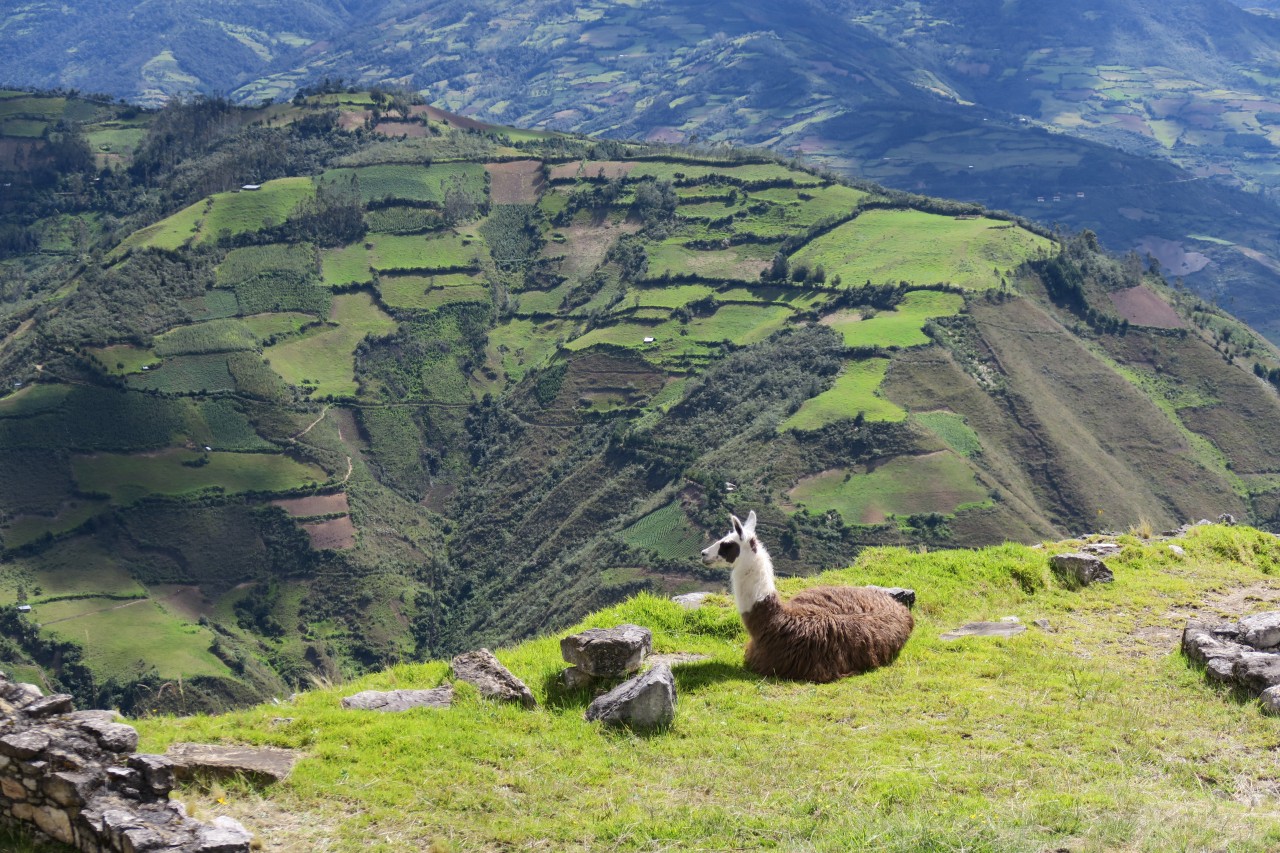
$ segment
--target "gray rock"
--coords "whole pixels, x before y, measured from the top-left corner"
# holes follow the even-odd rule
[[[698,609],[704,604],[706,599],[711,593],[707,592],[693,592],[674,596],[670,599],[685,609],[690,610]]]
[[[1091,543],[1081,546],[1080,551],[1086,553],[1101,557],[1115,556],[1121,553],[1124,547],[1117,543],[1103,542]]]
[[[870,585],[866,588],[885,592],[909,609],[913,608],[916,601],[916,594],[914,589],[894,587],[890,588],[872,585]]]
[[[1212,624],[1189,620],[1184,630],[1181,646],[1185,656],[1194,661],[1206,665],[1213,659],[1226,659],[1234,662],[1241,654],[1251,650],[1236,641],[1239,636],[1238,627],[1232,624]]]
[[[565,661],[577,666],[592,677],[601,678],[619,677],[639,670],[645,655],[652,651],[652,634],[647,628],[626,624],[615,628],[601,629],[592,629],[562,639],[561,644],[562,655]]]
[[[105,721],[100,718],[81,719],[78,723],[78,728],[95,739],[103,749],[117,753],[129,753],[136,750],[138,743],[138,733],[133,727],[119,723],[109,721]]]
[[[50,745],[51,740],[49,735],[39,731],[28,731],[0,737],[0,754],[21,760],[34,758]]]
[[[1270,687],[1263,691],[1259,697],[1262,708],[1265,713],[1272,715],[1280,715],[1280,687]]]
[[[527,708],[534,708],[537,704],[535,697],[525,683],[514,675],[486,648],[453,657],[452,665],[456,678],[474,685],[483,697],[499,701],[518,703]]]
[[[576,666],[569,666],[560,674],[560,680],[563,686],[569,690],[576,690],[584,687],[592,683],[594,679],[582,669]]]
[[[167,749],[165,756],[172,765],[175,777],[180,781],[190,780],[197,771],[216,776],[244,776],[262,785],[282,781],[290,774],[297,759],[296,753],[288,749],[265,747],[244,747],[187,743],[174,743]]]
[[[1049,620],[1044,618],[1033,620],[1033,624],[1040,629],[1048,633],[1053,633],[1054,631]]]
[[[1280,645],[1280,612],[1272,611],[1242,618],[1239,624],[1243,642],[1257,649],[1262,650],[1270,649]]]
[[[1259,692],[1280,684],[1280,655],[1263,652],[1244,652],[1234,662],[1233,673],[1235,680],[1245,687],[1255,692]]]
[[[67,694],[55,694],[37,699],[24,707],[23,711],[30,717],[46,717],[68,713],[74,710],[73,697]]]
[[[587,709],[585,717],[588,721],[600,721],[608,725],[625,726],[638,730],[646,730],[669,725],[674,718],[676,699],[676,688],[671,668],[665,664],[659,664],[646,672],[627,681],[593,701]]]
[[[1050,565],[1055,572],[1069,581],[1085,586],[1095,582],[1108,583],[1114,581],[1114,575],[1100,558],[1089,553],[1076,552],[1055,555],[1050,558]]]
[[[1000,621],[998,622],[979,622],[969,623],[961,627],[945,633],[939,637],[943,640],[954,640],[969,636],[988,637],[1013,637],[1026,631],[1026,626],[1017,621]]]
[[[146,799],[165,800],[175,785],[172,763],[164,756],[151,754],[133,754],[127,760],[127,766],[140,773],[142,780],[141,791]]]
[[[1209,660],[1205,663],[1206,676],[1211,680],[1223,683],[1232,683],[1234,679],[1234,673],[1235,657],[1217,657]]]
[[[60,805],[66,807],[78,807],[84,804],[95,791],[102,786],[104,779],[100,773],[63,771],[55,773],[45,782],[44,790],[48,797]]]
[[[397,712],[419,707],[439,708],[443,709],[451,707],[453,698],[453,685],[444,685],[433,689],[423,690],[364,691],[341,699],[342,707],[347,709],[370,710],[386,712]]]
[[[1176,556],[1181,557],[1185,556],[1186,552],[1183,547],[1175,544],[1169,544],[1168,549]]]
[[[252,835],[238,822],[228,816],[218,816],[212,821],[212,825],[201,830],[194,849],[195,853],[247,853],[251,849]]]

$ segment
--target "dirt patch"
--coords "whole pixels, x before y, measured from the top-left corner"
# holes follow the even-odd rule
[[[602,263],[609,249],[618,238],[639,231],[640,224],[627,222],[611,223],[607,221],[603,224],[576,224],[556,230],[566,238],[563,243],[551,242],[544,249],[544,257],[560,260],[560,274],[572,279],[587,275]]]
[[[827,326],[832,326],[838,323],[858,322],[862,320],[863,316],[861,310],[857,309],[849,309],[834,312],[825,316],[820,319],[820,324]]]
[[[292,517],[301,518],[330,515],[349,512],[349,505],[345,492],[331,495],[312,496],[300,498],[278,499],[271,502],[273,505],[281,507]]]
[[[371,111],[348,110],[340,112],[338,118],[338,124],[341,129],[350,131],[364,126],[365,123],[372,115]]]
[[[355,546],[356,540],[356,529],[349,515],[320,522],[305,523],[301,525],[310,538],[311,546],[314,550],[339,550],[348,549]]]
[[[1173,308],[1161,299],[1147,287],[1142,285],[1109,294],[1111,300],[1121,315],[1132,324],[1158,328],[1184,328],[1186,324]]]
[[[7,170],[15,170],[36,164],[32,161],[32,155],[45,145],[44,140],[28,139],[19,139],[11,137],[0,138],[0,168]]]
[[[1210,258],[1202,253],[1186,251],[1180,242],[1165,239],[1150,235],[1143,238],[1137,245],[1137,251],[1141,254],[1150,254],[1158,260],[1165,273],[1176,276],[1184,276],[1203,270],[1210,262]]]
[[[164,585],[151,587],[151,592],[164,609],[190,621],[195,622],[212,612],[214,604],[203,592],[200,587],[192,585]]]
[[[411,107],[411,114],[418,115],[425,114],[432,120],[446,123],[457,128],[482,131],[492,129],[496,126],[430,106],[420,106]]]
[[[493,204],[537,204],[543,180],[541,172],[541,162],[536,160],[523,160],[501,163],[489,163],[485,167],[491,177],[490,197]]]
[[[880,507],[874,506],[869,506],[862,514],[859,523],[864,524],[884,524],[889,518]]]
[[[556,166],[551,169],[550,176],[552,180],[569,180],[577,178],[593,178],[601,176],[612,179],[626,177],[638,164],[634,162],[618,161],[588,161],[584,163],[579,161]]]

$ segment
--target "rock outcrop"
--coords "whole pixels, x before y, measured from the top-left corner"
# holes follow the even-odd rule
[[[607,725],[624,726],[637,730],[649,730],[669,725],[674,718],[676,699],[676,687],[671,667],[664,663],[660,663],[644,673],[629,680],[594,700],[586,710],[585,717],[588,721],[601,721]]]
[[[535,697],[526,684],[514,675],[486,648],[456,656],[452,661],[452,669],[456,678],[474,685],[483,697],[497,701],[517,703],[527,708],[534,708],[537,704]]]
[[[88,853],[133,853],[137,851],[178,851],[185,853],[249,853],[253,836],[237,822],[224,816],[207,823],[188,818],[181,803],[167,799],[175,781],[172,761],[164,756],[133,753],[138,743],[137,732],[108,711],[75,711],[69,695],[44,696],[35,686],[15,683],[0,673],[0,820],[29,827],[39,834]]]

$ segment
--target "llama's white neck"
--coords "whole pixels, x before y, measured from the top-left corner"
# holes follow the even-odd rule
[[[736,604],[740,614],[747,614],[756,603],[776,593],[773,566],[768,553],[763,544],[756,538],[756,551],[745,546],[732,567],[731,582]]]

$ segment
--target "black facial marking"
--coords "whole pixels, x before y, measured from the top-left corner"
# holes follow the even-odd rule
[[[758,553],[758,540],[754,537],[752,537],[749,542],[749,545],[753,553]]]
[[[740,546],[737,542],[723,541],[720,545],[718,553],[719,557],[727,562],[732,563],[736,561],[740,553]]]

